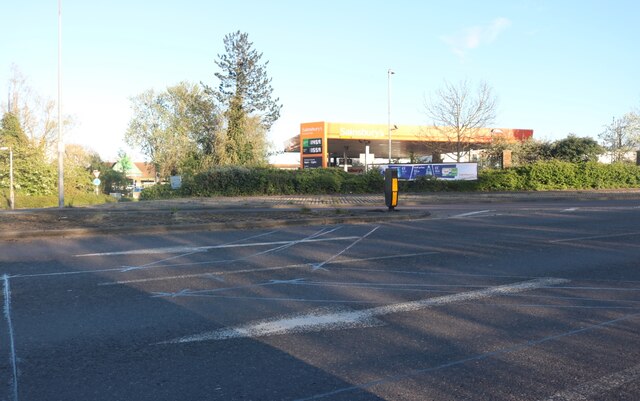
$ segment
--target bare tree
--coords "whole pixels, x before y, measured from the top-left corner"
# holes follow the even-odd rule
[[[57,127],[56,102],[50,99],[44,99],[29,86],[27,79],[20,71],[16,65],[11,65],[11,76],[9,80],[9,103],[5,109],[19,118],[21,125],[29,139],[34,146],[40,146],[44,148],[49,155],[55,155],[57,144]],[[73,122],[69,116],[63,116],[63,129],[72,126]]]
[[[612,162],[617,162],[624,161],[628,153],[640,146],[640,115],[633,112],[630,112],[619,118],[614,117],[611,124],[605,126],[605,130],[598,136],[603,142],[604,147],[610,152]]]
[[[435,129],[420,134],[429,142],[442,144],[436,150],[443,153],[452,153],[457,161],[461,161],[469,152],[473,143],[477,142],[477,137],[480,130],[493,124],[496,116],[497,99],[494,95],[492,89],[483,81],[475,89],[465,80],[455,84],[445,81],[444,86],[436,91],[431,97],[424,101],[425,113],[432,121]]]

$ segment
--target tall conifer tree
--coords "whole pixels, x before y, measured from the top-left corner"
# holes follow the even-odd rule
[[[219,54],[216,64],[220,69],[215,75],[220,81],[217,91],[207,87],[207,91],[214,95],[223,110],[226,122],[223,134],[225,138],[219,138],[219,145],[217,151],[219,164],[229,164],[252,165],[259,164],[265,161],[266,134],[273,124],[280,116],[281,105],[278,98],[274,99],[273,90],[271,83],[272,79],[268,77],[266,69],[268,61],[261,63],[262,53],[257,52],[248,38],[248,34],[238,31],[224,36],[225,54]]]

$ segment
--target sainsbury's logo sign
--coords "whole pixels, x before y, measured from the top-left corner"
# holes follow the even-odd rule
[[[324,124],[320,124],[322,125],[318,125],[302,126],[301,129],[301,133],[308,133],[323,132],[324,130]]]
[[[385,135],[384,131],[378,130],[360,129],[340,128],[339,132],[340,136],[363,137],[381,137]]]

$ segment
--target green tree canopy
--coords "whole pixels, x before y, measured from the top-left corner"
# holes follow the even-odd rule
[[[65,191],[93,192],[94,187],[92,183],[93,177],[92,172],[93,170],[92,165],[96,159],[100,160],[99,156],[97,153],[77,144],[65,144],[64,169],[64,179]]]
[[[212,100],[204,92],[201,86],[183,82],[160,93],[149,90],[132,99],[134,114],[125,136],[126,142],[131,146],[140,147],[142,151],[156,167],[162,178],[177,173],[191,173],[202,169],[212,162],[215,152],[216,137],[220,124],[217,110]]]
[[[57,174],[51,163],[46,158],[45,146],[41,143],[33,144],[25,134],[19,118],[13,113],[5,113],[0,124],[0,147],[11,147],[13,152],[14,182],[16,191],[30,195],[46,195],[54,192]],[[9,184],[9,170],[0,167],[0,186],[8,188]],[[0,152],[0,166],[8,166],[9,152]]]
[[[554,142],[551,148],[551,157],[560,160],[574,163],[592,161],[597,161],[599,155],[603,153],[604,149],[600,146],[596,140],[588,137],[578,137],[574,134],[569,134],[569,137]]]
[[[526,140],[514,142],[498,139],[492,142],[490,146],[485,151],[484,155],[486,164],[493,167],[499,165],[499,161],[503,151],[509,149],[512,153],[512,161],[514,166],[521,166],[551,159],[551,151],[553,144],[547,141],[530,138]]]
[[[119,150],[118,155],[118,159],[113,167],[113,170],[127,174],[128,173],[132,172],[134,167],[133,163],[128,155],[123,150]]]
[[[9,112],[5,113],[0,123],[0,146],[14,147],[24,146],[28,145],[28,139],[21,125],[18,117],[13,113]]]

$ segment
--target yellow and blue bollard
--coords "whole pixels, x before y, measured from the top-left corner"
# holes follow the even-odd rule
[[[385,202],[390,212],[397,206],[398,200],[398,173],[397,169],[387,168],[385,171],[385,184],[384,188],[385,196]]]

